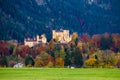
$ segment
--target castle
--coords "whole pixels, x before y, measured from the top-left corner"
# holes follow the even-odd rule
[[[38,35],[34,38],[26,38],[24,41],[24,45],[29,45],[27,46],[32,47],[38,44],[43,43],[47,43],[47,39],[44,34],[40,36]]]
[[[60,31],[52,30],[52,38],[54,39],[58,38],[58,42],[63,43],[67,43],[71,41],[72,36],[70,35],[69,34],[69,30],[64,30]]]
[[[64,30],[60,31],[52,30],[52,38],[54,39],[58,38],[58,41],[57,42],[63,43],[67,43],[71,41],[72,36],[70,35],[69,34],[69,30]],[[37,35],[35,38],[26,38],[24,41],[24,45],[29,45],[27,46],[32,47],[38,44],[43,43],[47,43],[47,39],[44,34],[40,36]]]

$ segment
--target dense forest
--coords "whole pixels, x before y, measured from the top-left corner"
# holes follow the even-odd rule
[[[52,39],[46,44],[40,44],[33,47],[25,46],[24,44],[20,44],[16,41],[13,40],[9,41],[0,40],[0,67],[13,67],[15,64],[20,63],[24,64],[24,67],[30,67],[55,68],[72,67],[81,68],[79,67],[86,68],[119,68],[120,66],[120,34],[111,34],[107,33],[100,35],[102,34],[93,35],[91,38],[88,34],[84,34],[80,36],[79,37],[77,33],[73,33],[72,35],[72,39],[69,43],[65,44],[58,43],[56,39]]]
[[[18,42],[23,42],[24,38],[29,37],[33,37],[39,34],[45,33],[48,39],[51,39],[51,31],[54,29],[58,30],[61,29],[61,28],[70,30],[72,34],[72,32],[76,32],[80,35],[84,34],[82,33],[87,33],[91,35],[96,34],[102,34],[106,32],[111,33],[120,33],[120,0],[23,0],[25,1],[19,0],[0,0],[0,40],[7,40],[14,39],[20,41]]]

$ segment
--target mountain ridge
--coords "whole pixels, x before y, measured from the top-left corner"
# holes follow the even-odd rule
[[[78,34],[87,33],[91,35],[96,34],[102,34],[106,32],[111,33],[120,33],[120,18],[119,13],[120,15],[120,8],[119,10],[120,4],[119,6],[120,2],[119,0],[105,0],[107,1],[101,0],[75,0],[77,1],[69,0],[26,0],[22,1],[10,0],[1,0],[0,3],[0,31],[1,29],[0,35],[0,39],[2,40],[17,39],[18,41],[22,41],[27,37],[33,37],[39,34],[45,33],[48,38],[50,39],[51,37],[51,31],[54,29],[58,30],[62,28],[63,29],[67,29],[71,31],[69,32],[77,32]]]

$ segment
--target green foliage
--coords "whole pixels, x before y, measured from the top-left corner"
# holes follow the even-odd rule
[[[34,61],[32,57],[33,56],[27,55],[25,58],[25,65],[27,66],[31,66],[29,65],[34,66]]]
[[[2,56],[1,58],[0,56],[0,67],[8,67],[8,60],[6,56]]]
[[[110,49],[111,45],[112,43],[113,45],[113,39],[109,34],[104,34],[104,36],[102,36],[101,41],[101,46],[102,50],[105,50]],[[107,37],[105,36],[107,35]]]
[[[83,64],[83,59],[82,54],[79,48],[78,47],[75,49],[74,56],[74,63],[77,67],[81,67]]]
[[[64,61],[65,59],[66,53],[63,46],[62,46],[60,50],[60,56],[58,57],[61,57]]]
[[[98,63],[100,64],[99,68],[100,66],[102,67],[106,67],[115,66],[117,62],[115,55],[115,53],[110,50],[100,51],[100,49],[97,53]],[[101,64],[102,64],[103,65],[101,65]]]

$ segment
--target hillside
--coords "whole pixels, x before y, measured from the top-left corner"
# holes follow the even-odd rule
[[[120,33],[120,1],[118,0],[0,0],[0,40],[4,39],[2,40],[16,39],[19,41],[24,41],[22,40],[26,37],[32,37],[38,34],[40,34],[45,33],[50,40],[51,35],[51,31],[52,29],[56,29],[58,30],[62,28],[63,29],[69,29],[71,33],[72,32],[78,32],[79,34],[86,33],[91,34],[89,35],[96,34],[101,34],[106,32],[113,33]]]

